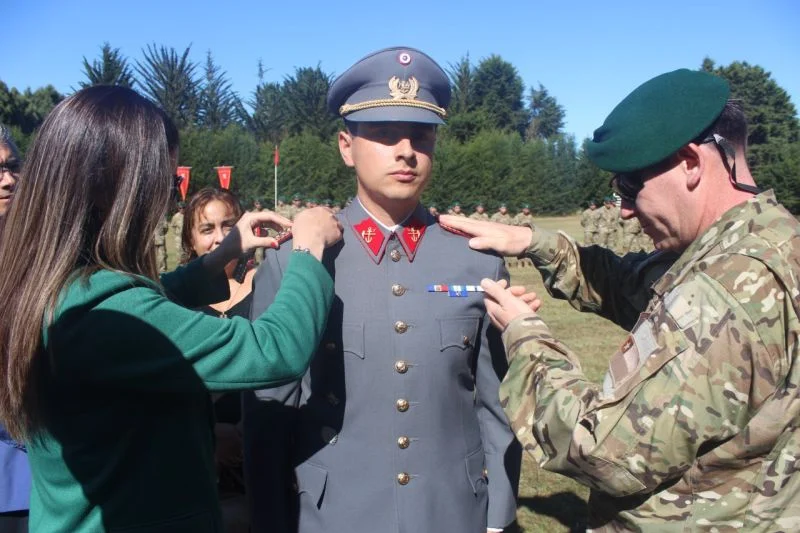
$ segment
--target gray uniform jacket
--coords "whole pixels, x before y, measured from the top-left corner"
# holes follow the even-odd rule
[[[508,278],[501,258],[469,250],[466,238],[444,231],[421,205],[395,234],[375,223],[357,201],[339,214],[344,228],[343,241],[327,251],[323,260],[335,279],[336,294],[324,339],[309,371],[299,384],[246,394],[244,402],[245,467],[255,533],[282,531],[370,533],[433,532],[485,533],[486,526],[501,528],[514,521],[521,455],[498,399],[499,383],[507,368],[500,337],[486,316],[482,293],[464,291],[462,296],[451,295],[432,285],[479,285],[481,278]],[[280,251],[268,250],[255,279],[252,313],[256,317],[272,302],[292,248],[285,245]],[[292,475],[280,466],[288,461],[295,467],[295,490],[285,490]]]

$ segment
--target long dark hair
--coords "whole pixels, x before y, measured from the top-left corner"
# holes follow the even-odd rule
[[[24,438],[34,434],[41,416],[37,400],[38,383],[42,376],[36,371],[43,357],[42,327],[52,323],[56,302],[65,286],[80,276],[87,276],[101,268],[158,279],[153,236],[158,223],[167,210],[178,143],[178,131],[162,110],[132,90],[115,86],[96,86],[81,90],[58,104],[46,118],[30,148],[0,239],[0,376],[0,419],[14,437]]]

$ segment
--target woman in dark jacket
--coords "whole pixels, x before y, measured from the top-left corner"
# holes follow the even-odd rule
[[[81,90],[58,104],[44,122],[30,150],[3,230],[0,256],[0,374],[0,419],[13,437],[26,441],[33,478],[30,521],[31,532],[119,531],[193,533],[221,531],[213,461],[212,410],[208,392],[276,386],[303,376],[321,336],[333,295],[332,279],[320,262],[323,248],[339,240],[342,230],[328,210],[308,210],[293,223],[295,253],[274,305],[252,323],[242,318],[221,319],[186,309],[228,297],[223,266],[249,248],[278,245],[273,239],[256,237],[251,228],[263,223],[290,223],[273,213],[248,213],[215,251],[158,279],[153,234],[168,207],[177,157],[177,130],[160,109],[128,88],[101,86]]]

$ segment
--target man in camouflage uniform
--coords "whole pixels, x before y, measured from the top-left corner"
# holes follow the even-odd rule
[[[776,199],[772,191],[758,192],[746,163],[746,123],[739,103],[730,100],[728,83],[706,72],[681,70],[658,76],[639,87],[615,108],[587,146],[588,157],[599,167],[616,173],[612,183],[622,198],[622,218],[639,217],[645,232],[653,239],[657,252],[619,257],[604,249],[579,247],[564,234],[526,233],[524,228],[478,228],[456,222],[451,225],[478,237],[472,244],[513,253],[525,247],[543,273],[548,291],[585,310],[593,310],[632,330],[612,359],[602,387],[586,380],[577,356],[553,336],[542,320],[496,284],[486,282],[488,312],[501,327],[511,366],[500,392],[503,405],[518,438],[543,468],[570,476],[591,487],[589,528],[608,531],[797,531],[800,526],[800,423],[800,282],[800,224]],[[668,270],[664,274],[642,275],[658,261]]]
[[[456,216],[464,217],[467,216],[463,213],[460,201],[456,201],[451,205],[452,213],[450,213]]]
[[[291,205],[287,206],[287,213],[285,216],[291,220],[293,220],[296,215],[304,209],[303,204],[303,200],[301,194],[295,193],[292,198],[292,202]]]
[[[611,197],[604,198],[604,207],[600,210],[600,215],[598,225],[598,237],[600,245],[613,250],[616,245],[616,235],[619,219],[618,211]]]
[[[172,217],[169,224],[169,228],[172,232],[175,245],[176,256],[179,263],[183,260],[182,241],[182,235],[184,219],[184,214],[185,202],[179,202],[177,206],[178,210]]]
[[[167,263],[166,236],[169,230],[169,227],[165,218],[162,217],[157,226],[155,231],[154,240],[156,251],[156,257],[157,267],[159,272],[166,272],[168,268]]]
[[[513,220],[512,216],[508,212],[507,204],[503,202],[499,206],[498,211],[491,216],[490,219],[492,222],[496,222],[504,224],[511,224]]]
[[[521,211],[513,218],[512,223],[514,226],[532,225],[534,221],[533,216],[530,210],[530,204],[524,203],[521,207]]]
[[[580,223],[584,230],[584,246],[587,246],[599,243],[598,232],[601,213],[597,210],[597,205],[595,201],[591,201],[588,208],[582,212]]]
[[[490,221],[510,225],[513,221],[513,217],[508,212],[507,204],[504,202],[499,204],[498,210],[490,217]],[[515,267],[519,265],[519,261],[518,257],[508,255],[504,257],[507,268]]]
[[[489,221],[489,215],[485,211],[485,205],[481,202],[476,204],[474,212],[470,214],[468,218],[476,220],[482,220]]]
[[[620,221],[622,232],[622,256],[632,251],[639,251],[639,237],[642,232],[640,223],[638,219],[634,217],[632,218],[621,218]]]

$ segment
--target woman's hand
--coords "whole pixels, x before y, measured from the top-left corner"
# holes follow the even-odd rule
[[[293,223],[288,219],[271,211],[262,211],[258,212],[245,212],[236,225],[228,234],[216,249],[209,253],[202,256],[202,260],[206,269],[211,272],[221,272],[227,264],[239,258],[242,254],[259,247],[277,248],[279,245],[276,239],[272,237],[261,237],[256,235],[255,228],[262,225],[267,225],[279,230]]]
[[[236,230],[240,236],[240,245],[239,254],[244,253],[256,248],[276,248],[280,245],[275,238],[266,236],[258,236],[255,228],[267,226],[280,233],[284,228],[292,226],[292,222],[288,219],[272,211],[266,210],[256,212],[248,212],[244,213],[236,225]],[[226,239],[231,236],[230,233]]]
[[[341,224],[330,209],[322,207],[316,207],[299,212],[292,223],[293,248],[307,249],[319,260],[321,260],[324,249],[338,242],[342,237],[342,228]]]

